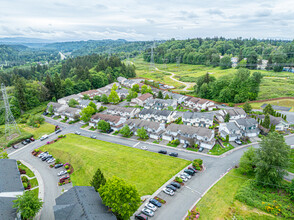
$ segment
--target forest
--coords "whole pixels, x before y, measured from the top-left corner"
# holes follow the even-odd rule
[[[172,39],[158,45],[154,49],[154,63],[174,63],[178,62],[188,64],[215,66],[213,67],[220,66],[224,68],[231,68],[230,62],[228,66],[227,64],[229,59],[233,56],[238,58],[238,67],[245,67],[251,69],[256,69],[258,63],[261,63],[262,59],[268,60],[267,70],[271,70],[272,69],[277,72],[282,71],[284,66],[294,66],[294,41],[270,40],[244,39],[240,38],[232,39],[219,38],[206,38],[205,39],[199,38],[183,40],[178,40]],[[151,57],[151,50],[149,47],[144,53],[144,60],[150,63]]]

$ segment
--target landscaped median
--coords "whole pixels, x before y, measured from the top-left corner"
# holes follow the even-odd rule
[[[62,161],[67,161],[74,167],[75,171],[71,176],[72,183],[75,185],[90,185],[90,181],[98,167],[101,169],[107,179],[115,175],[126,180],[127,182],[136,186],[140,195],[150,195],[154,192],[168,180],[185,167],[192,162],[185,160],[138,149],[132,148],[125,146],[102,141],[72,134],[68,134],[66,138],[62,139],[55,143],[41,147],[40,150],[44,151],[48,151],[56,158],[58,158]]]

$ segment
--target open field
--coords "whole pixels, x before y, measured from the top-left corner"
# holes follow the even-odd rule
[[[55,128],[55,126],[51,124],[45,122],[44,124],[41,124],[39,128],[35,128],[25,125],[26,124],[19,125],[20,129],[21,127],[25,132],[33,134],[35,139],[37,139],[41,137],[46,134],[50,134],[50,133],[54,132]]]
[[[107,179],[115,175],[136,186],[140,195],[150,195],[158,189],[163,184],[191,162],[181,159],[133,148],[106,142],[85,137],[72,134],[68,134],[66,138],[60,140],[53,144],[43,146],[41,150],[50,152],[55,158],[59,158],[64,163],[68,162],[73,165],[74,173],[70,176],[74,185],[88,185],[98,167],[101,169]]]
[[[275,219],[275,217],[260,210],[249,206],[239,201],[234,198],[237,191],[244,182],[250,178],[242,175],[235,169],[233,169],[209,190],[197,205],[200,213],[200,219],[242,219],[247,220],[262,219]]]
[[[261,106],[266,103],[266,104],[277,105],[285,107],[291,107],[290,112],[294,112],[294,99],[283,99],[279,100],[276,100],[268,101],[257,103],[250,103],[250,105],[251,105],[253,109],[262,109]]]
[[[279,97],[294,96],[294,73],[286,72],[277,72],[261,70],[249,70],[252,72],[261,72],[264,77],[261,82],[259,95],[257,99],[259,100]],[[201,65],[180,64],[178,67],[177,64],[155,64],[156,68],[163,71],[171,72],[175,73],[175,78],[181,81],[186,82],[195,82],[196,78],[205,74],[208,72],[213,76],[217,78],[226,75],[230,74],[234,74],[237,70],[233,68],[223,70],[219,67],[212,67]],[[169,76],[160,71],[151,71],[149,67],[151,65],[144,61],[142,57],[139,56],[131,60],[136,67],[136,72],[138,77],[142,77],[150,79],[161,82],[166,84],[176,86],[174,87],[178,88],[182,85],[178,82],[174,81],[169,78]]]

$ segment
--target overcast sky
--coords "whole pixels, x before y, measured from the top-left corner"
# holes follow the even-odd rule
[[[244,37],[294,39],[294,15],[293,11],[294,1],[290,0],[201,0],[84,0],[49,0],[45,1],[35,0],[2,0],[0,7],[0,37],[28,37],[48,39],[59,41],[70,40],[111,39],[144,40],[154,40],[175,38],[179,39],[220,36],[229,37]]]

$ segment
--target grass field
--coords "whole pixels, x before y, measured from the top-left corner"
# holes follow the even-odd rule
[[[197,205],[200,213],[200,219],[205,219],[209,220],[214,219],[237,219],[250,220],[261,219],[265,220],[270,219],[275,219],[275,217],[255,208],[253,208],[240,202],[234,198],[237,191],[244,182],[250,178],[242,175],[235,169],[233,169],[209,190]]]
[[[284,72],[277,72],[261,70],[249,70],[252,72],[261,72],[264,77],[261,82],[259,95],[257,99],[259,100],[279,97],[294,96],[294,73]],[[163,71],[172,72],[176,74],[175,78],[181,81],[186,82],[195,82],[196,78],[205,74],[208,72],[213,76],[217,78],[226,75],[230,74],[234,74],[237,70],[233,68],[223,70],[219,67],[211,67],[203,65],[199,65],[181,64],[178,66],[175,64],[154,64],[158,69]],[[171,85],[176,86],[174,87],[178,88],[183,85],[170,79],[169,76],[160,71],[151,71],[149,67],[151,65],[144,61],[142,57],[137,57],[131,60],[136,67],[136,72],[138,77],[142,77],[150,79]]]
[[[234,147],[229,143],[224,143],[225,147],[226,148],[222,148],[219,144],[216,144],[209,152],[209,154],[214,155],[220,155],[230,150],[234,149]]]
[[[24,124],[19,125],[21,129],[25,131],[25,132],[33,134],[35,139],[37,139],[41,137],[46,134],[50,134],[50,133],[54,132],[55,128],[55,126],[46,122],[44,124],[40,125],[40,127],[39,128],[35,128],[28,126]]]
[[[294,99],[283,99],[279,100],[269,101],[257,103],[250,103],[250,105],[251,105],[253,109],[263,109],[260,107],[264,104],[278,105],[280,106],[287,107],[291,107],[290,112],[294,112]]]
[[[74,173],[70,176],[74,185],[88,185],[98,167],[101,169],[107,179],[115,175],[136,186],[140,195],[150,195],[158,189],[163,184],[191,162],[182,159],[170,157],[168,156],[123,146],[89,138],[72,134],[70,134],[64,139],[62,139],[53,144],[43,146],[41,150],[50,152],[55,158],[59,158],[64,163],[68,162],[73,165]]]
[[[29,177],[34,177],[35,176],[33,172],[26,166],[22,164],[18,165],[19,169],[20,167],[21,169],[26,171],[26,175]]]

